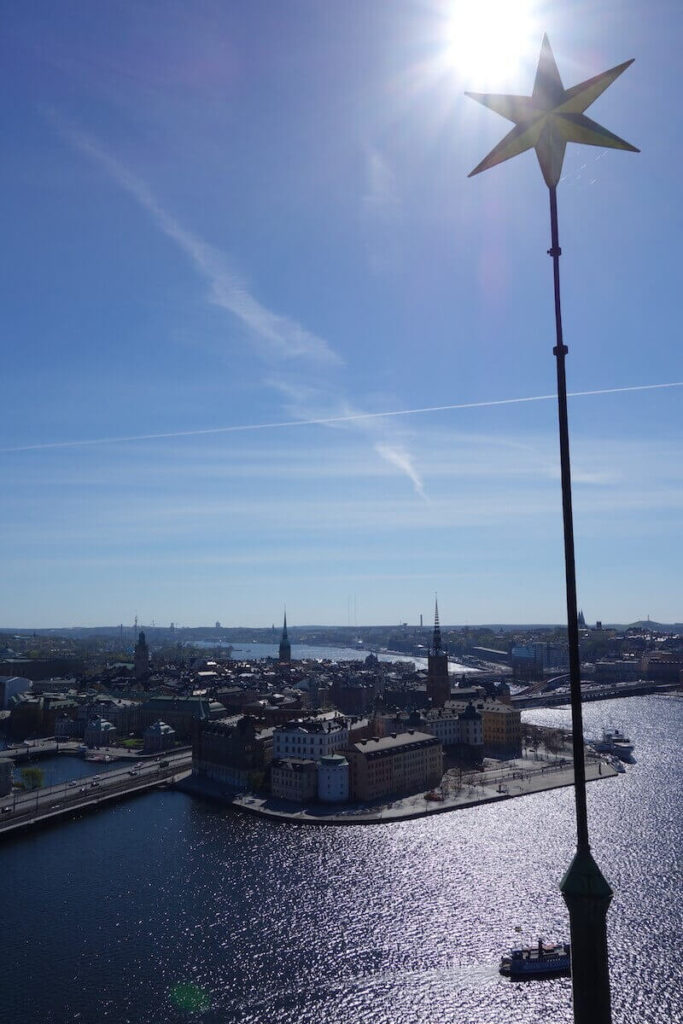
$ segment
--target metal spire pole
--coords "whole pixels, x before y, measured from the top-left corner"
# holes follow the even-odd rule
[[[567,349],[563,342],[561,316],[556,185],[560,180],[566,145],[570,142],[637,152],[636,148],[584,115],[584,111],[632,64],[631,59],[568,89],[564,88],[547,36],[543,37],[532,96],[467,93],[473,98],[514,123],[514,128],[470,173],[471,177],[534,147],[550,195],[551,247],[548,251],[553,260],[556,332],[557,383],[566,580],[566,585],[577,830],[577,851],[560,887],[570,915],[572,981],[576,1024],[611,1024],[610,991],[607,953],[606,918],[612,892],[591,855],[588,836],[580,678],[580,666],[565,365]]]
[[[556,356],[559,431],[564,540],[568,636],[577,837],[577,852],[560,886],[570,917],[572,982],[575,1020],[581,1024],[612,1024],[606,924],[606,917],[612,896],[612,891],[591,854],[588,832],[580,670],[580,658],[575,563],[565,359],[568,352],[563,340],[561,312],[559,260],[561,253],[559,242],[556,188],[550,186],[551,249],[547,250],[553,261],[556,343],[552,353]]]
[[[589,851],[585,781],[584,749],[580,681],[580,659],[573,521],[565,358],[569,349],[564,345],[561,312],[559,259],[562,253],[559,243],[556,186],[549,188],[550,201],[551,247],[548,252],[553,261],[554,295],[556,334],[556,345],[553,350],[557,366],[557,388],[564,542],[567,614],[573,749],[575,778],[577,835],[578,850]]]

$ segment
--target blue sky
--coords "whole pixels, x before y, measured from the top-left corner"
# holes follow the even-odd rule
[[[469,180],[466,175],[507,132],[508,122],[463,96],[465,89],[530,94],[543,31],[548,33],[566,87],[635,56],[635,63],[587,113],[641,149],[640,155],[569,145],[558,191],[568,380],[570,402],[579,603],[592,621],[681,620],[683,472],[679,319],[681,204],[678,122],[672,111],[680,86],[681,9],[675,3],[540,3],[506,0],[517,16],[510,28],[480,0],[249,0],[110,0],[23,0],[4,5],[2,74],[3,377],[0,624],[23,626],[124,623],[258,625],[279,621],[285,602],[291,623],[387,623],[430,618],[436,591],[444,623],[559,622],[565,618],[556,410],[554,336],[547,194],[533,151]]]

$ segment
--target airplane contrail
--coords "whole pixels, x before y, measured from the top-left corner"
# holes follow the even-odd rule
[[[293,420],[275,421],[253,424],[240,424],[209,428],[179,431],[40,443],[20,446],[0,448],[0,453],[9,453],[144,441],[287,428],[320,425],[339,424],[354,421],[426,414],[430,413],[510,405],[552,400],[558,396],[550,394],[405,409]],[[570,392],[567,397],[583,397],[683,387],[683,381],[665,383],[629,386]]]

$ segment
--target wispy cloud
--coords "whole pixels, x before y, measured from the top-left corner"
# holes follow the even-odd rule
[[[256,298],[234,270],[223,253],[186,228],[164,208],[147,184],[106,151],[87,133],[54,117],[62,136],[95,163],[139,204],[157,226],[188,257],[196,272],[209,284],[209,301],[236,317],[248,331],[270,369],[281,370],[293,359],[309,363],[311,371],[344,363],[339,354],[325,341],[291,318],[268,309]],[[286,381],[284,374],[274,376],[266,383],[287,394],[287,410],[298,419],[288,425],[315,420],[321,424],[336,425],[346,422],[354,422],[373,436],[378,429],[360,421],[367,417],[352,409],[345,399],[328,386],[324,389],[307,382],[298,371],[296,385]],[[386,210],[397,205],[395,183],[389,167],[377,152],[370,158],[370,187],[366,200],[377,211]],[[419,496],[425,498],[423,486],[406,451],[382,444],[373,446],[377,454],[409,479]],[[312,409],[341,409],[341,415],[313,417]],[[385,434],[388,428],[384,426],[378,430]]]
[[[320,363],[342,363],[341,357],[326,342],[289,317],[272,311],[259,302],[232,268],[223,253],[187,229],[161,205],[147,184],[104,150],[87,133],[58,121],[61,134],[83,153],[96,163],[147,212],[160,230],[187,256],[196,271],[208,283],[210,301],[234,316],[248,329],[255,342],[259,343],[263,354],[279,361],[297,358],[305,358]]]
[[[416,494],[424,500],[428,500],[424,490],[423,483],[414,466],[412,459],[408,452],[401,448],[384,443],[377,442],[374,447],[378,454],[386,461],[397,468],[402,472],[412,481]]]

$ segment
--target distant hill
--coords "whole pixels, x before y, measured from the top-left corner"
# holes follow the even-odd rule
[[[679,632],[683,631],[683,623],[666,624],[657,622],[653,620],[639,620],[623,628],[633,628],[646,629],[665,632]]]

